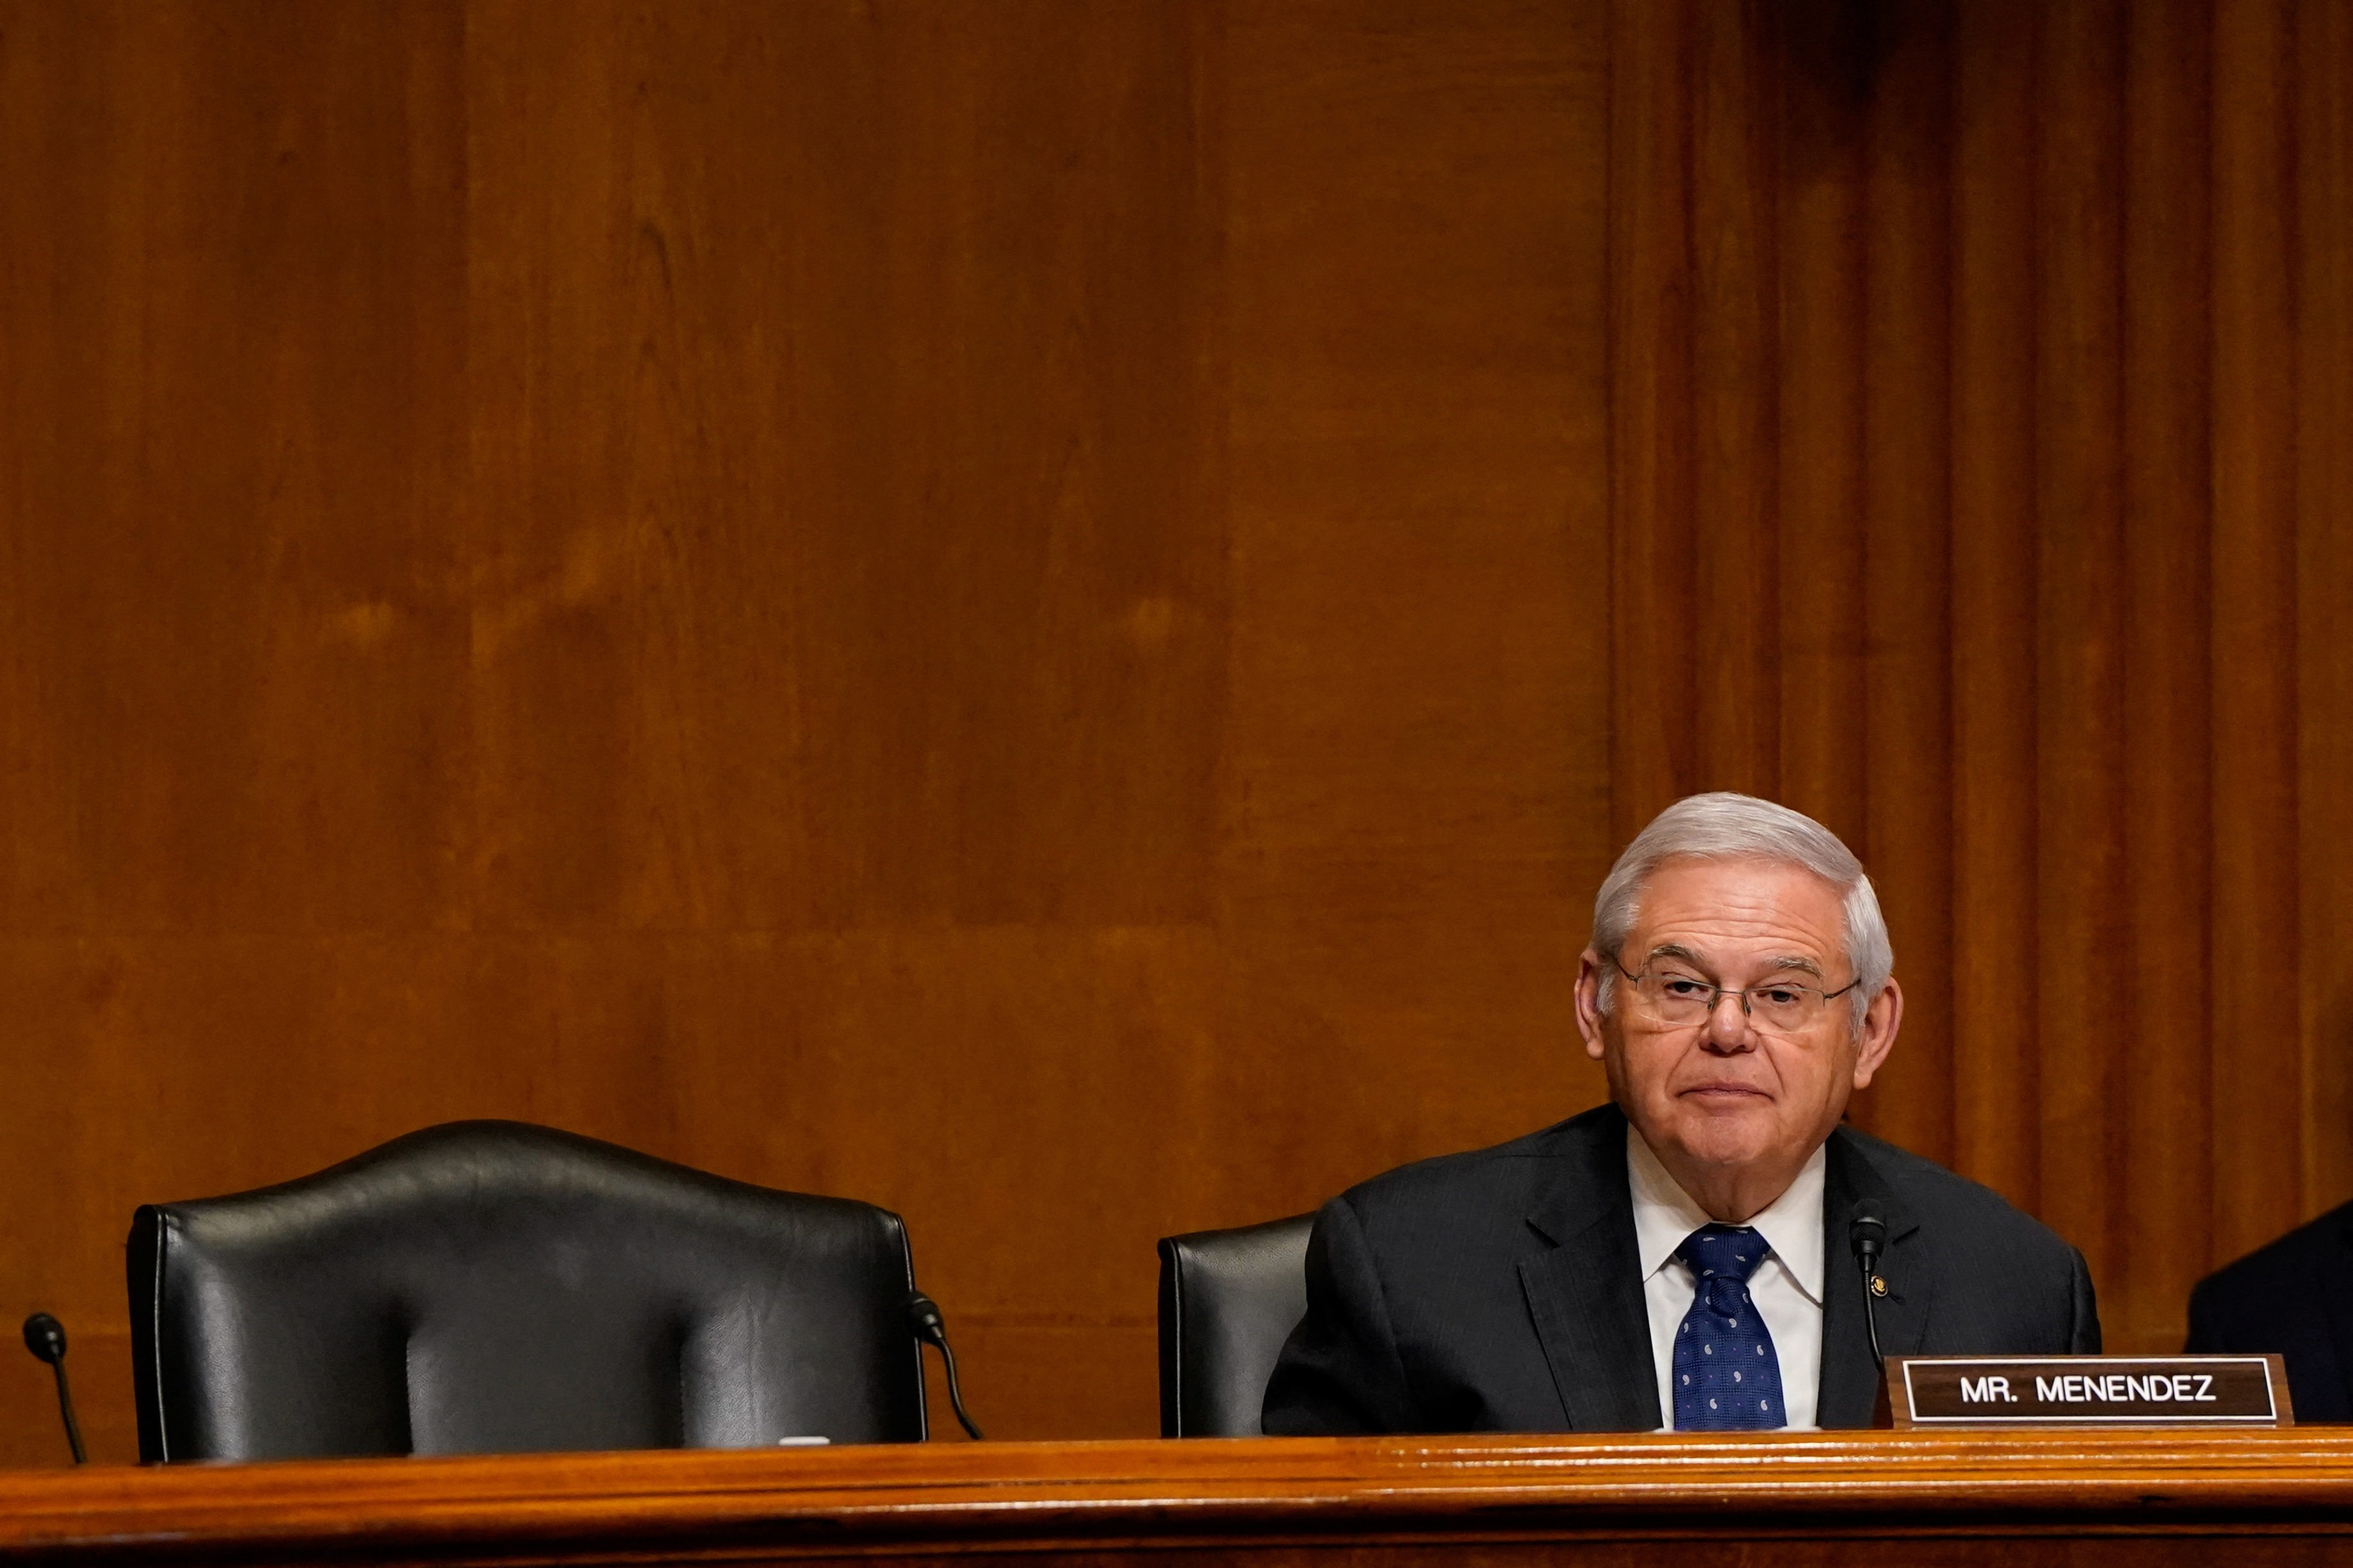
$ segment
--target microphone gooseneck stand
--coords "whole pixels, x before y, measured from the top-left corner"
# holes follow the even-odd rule
[[[1876,1269],[1885,1244],[1887,1229],[1883,1206],[1873,1199],[1857,1201],[1851,1211],[1849,1243],[1859,1267],[1863,1307],[1873,1358],[1879,1373],[1872,1424],[1875,1427],[1893,1426],[1892,1398],[1876,1321],[1875,1296],[1883,1287]]]
[[[1865,1317],[1874,1362],[1884,1373],[1884,1362],[1876,1326],[1873,1286],[1878,1260],[1884,1248],[1886,1227],[1883,1208],[1874,1199],[1858,1200],[1851,1212],[1849,1241],[1861,1272]]]
[[[64,1362],[67,1346],[65,1331],[57,1319],[45,1312],[36,1312],[26,1319],[22,1329],[27,1350],[37,1359],[50,1365],[54,1373],[61,1415],[75,1465],[86,1464],[86,1452],[71,1396]]]

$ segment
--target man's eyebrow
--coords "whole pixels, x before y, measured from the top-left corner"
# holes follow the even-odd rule
[[[1778,971],[1804,973],[1819,980],[1825,973],[1817,962],[1802,954],[1783,954],[1770,960],[1770,967]],[[1704,967],[1704,961],[1694,952],[1683,944],[1671,942],[1653,947],[1647,955],[1646,963],[1663,957],[1678,959],[1698,967]]]

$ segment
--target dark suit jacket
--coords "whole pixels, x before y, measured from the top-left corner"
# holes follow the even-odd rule
[[[2195,1287],[2190,1299],[2188,1351],[2192,1353],[2277,1353],[2284,1354],[2295,1417],[2300,1422],[2344,1422],[2353,1418],[2353,1203],[2322,1215],[2208,1277]]]
[[[1268,1435],[1474,1431],[1647,1430],[1662,1426],[1620,1110],[1608,1105],[1506,1145],[1408,1165],[1349,1190],[1319,1212],[1307,1256],[1308,1311],[1286,1343],[1266,1394],[1262,1420]],[[1842,1125],[1827,1142],[1825,1293],[1818,1423],[1826,1427],[1868,1426],[1877,1393],[1860,1279],[1846,1236],[1852,1204],[1868,1196],[1882,1204],[1889,1226],[1877,1320],[1883,1353],[2089,1353],[2101,1345],[2093,1290],[2084,1258],[2059,1237],[1986,1188]]]

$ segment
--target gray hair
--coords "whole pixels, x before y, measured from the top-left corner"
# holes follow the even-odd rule
[[[1820,877],[1842,894],[1846,954],[1858,980],[1852,994],[1856,1027],[1892,974],[1894,960],[1886,927],[1874,890],[1859,860],[1838,837],[1812,819],[1786,806],[1744,795],[1722,792],[1690,795],[1662,811],[1627,847],[1599,889],[1591,942],[1597,952],[1617,959],[1636,921],[1645,884],[1660,865],[1670,858],[1765,858],[1792,865]],[[1600,1007],[1609,1011],[1618,975],[1615,963],[1601,975]]]

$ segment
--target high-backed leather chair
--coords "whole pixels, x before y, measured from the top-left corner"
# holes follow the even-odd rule
[[[1159,1327],[1161,1422],[1163,1436],[1260,1436],[1264,1393],[1282,1345],[1305,1311],[1304,1263],[1314,1215],[1303,1215],[1245,1227],[1194,1233],[1160,1239]]]
[[[512,1121],[466,1121],[427,1128],[301,1180],[234,1195],[138,1209],[128,1254],[141,1457],[152,1461],[676,1447],[750,1447],[820,1435],[836,1442],[913,1441],[926,1436],[920,1347],[910,1327],[911,1251],[899,1216],[864,1203],[775,1191],[720,1178],[580,1136]]]

